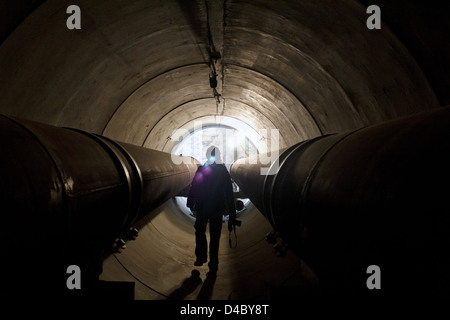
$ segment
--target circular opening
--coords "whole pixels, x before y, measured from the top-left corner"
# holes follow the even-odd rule
[[[187,201],[187,198],[182,196],[176,196],[178,197],[174,197],[175,205],[176,205],[178,210],[179,210],[187,216],[192,219],[195,220],[195,216],[186,205]],[[238,201],[242,201],[243,205],[242,209],[236,211],[236,216],[238,217],[252,207],[252,205],[251,201],[247,198],[241,199],[243,198],[239,198],[235,199]],[[228,215],[223,217],[223,221],[228,221],[229,217]]]
[[[258,154],[258,149],[248,136],[241,131],[230,126],[211,124],[192,131],[187,135],[181,138],[179,142],[172,148],[172,153],[187,156],[191,156],[203,164],[208,160],[206,152],[210,146],[215,146],[221,151],[221,159],[215,159],[219,163],[223,163],[229,172],[232,163],[238,159]],[[195,216],[186,205],[187,198],[183,196],[177,196],[175,199],[175,204],[180,211],[192,219],[195,219]],[[246,211],[252,205],[250,199],[239,197],[239,187],[233,181],[233,191],[235,192],[237,201],[242,201],[243,207],[236,211],[238,216]],[[224,216],[224,221],[228,220],[228,216]]]
[[[230,126],[218,125],[213,124],[213,125],[202,126],[201,128],[191,131],[188,135],[181,137],[179,142],[173,147],[172,152],[174,154],[193,157],[201,163],[205,163],[207,161],[206,152],[210,146],[215,146],[221,151],[221,159],[215,159],[222,163],[227,167],[228,171],[232,163],[238,159],[258,154],[258,149],[246,134]]]

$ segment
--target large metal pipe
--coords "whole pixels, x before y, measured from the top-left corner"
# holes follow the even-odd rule
[[[83,283],[89,283],[89,278],[96,278],[101,272],[102,252],[111,245],[115,237],[124,232],[140,218],[179,192],[191,182],[197,168],[195,159],[183,157],[180,165],[175,165],[170,154],[114,141],[104,137],[74,129],[61,128],[26,120],[0,115],[0,194],[2,198],[2,217],[1,221],[3,245],[1,270],[2,282],[2,293],[19,288],[41,290],[45,287],[59,293],[66,288],[66,270],[69,265],[79,265],[83,275]]]
[[[329,135],[302,142],[280,152],[278,168],[272,168],[273,175],[261,175],[258,157],[237,160],[231,167],[231,176],[281,235],[291,249],[308,263],[318,276],[324,292],[342,292],[364,294],[432,294],[448,296],[450,287],[450,261],[448,253],[450,248],[450,220],[449,197],[450,165],[450,108],[446,107],[345,133]],[[367,288],[377,279],[381,282],[381,290]],[[368,270],[371,265],[380,267],[380,272]]]

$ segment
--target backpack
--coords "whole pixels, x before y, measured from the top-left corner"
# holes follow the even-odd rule
[[[203,209],[210,209],[215,204],[220,206],[223,201],[218,200],[216,195],[224,189],[220,186],[224,183],[223,174],[222,170],[226,170],[224,166],[218,165],[214,163],[215,164],[201,166],[198,168],[190,187],[186,205],[193,211],[197,211]]]

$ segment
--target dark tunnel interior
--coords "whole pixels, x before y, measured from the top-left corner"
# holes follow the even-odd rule
[[[143,163],[135,146],[191,157],[202,163],[205,149],[216,142],[223,146],[225,163],[228,168],[238,159],[267,152],[275,144],[281,151],[302,142],[359,130],[393,120],[439,109],[450,105],[450,33],[449,5],[442,2],[343,0],[278,0],[190,0],[71,1],[51,0],[18,1],[6,0],[0,2],[0,114],[57,127],[72,128],[113,141],[121,142],[138,163]],[[236,197],[243,200],[245,207],[239,214],[242,225],[231,240],[237,242],[237,248],[230,248],[227,227],[222,229],[219,255],[220,263],[218,275],[214,280],[206,278],[207,266],[194,268],[194,220],[185,205],[185,189],[158,206],[146,208],[134,225],[140,232],[135,240],[126,242],[126,248],[104,258],[100,277],[102,281],[134,283],[133,298],[137,300],[194,299],[230,300],[245,299],[281,299],[320,295],[320,279],[313,268],[294,250],[278,251],[265,238],[275,228],[247,193],[243,185],[235,184]],[[381,8],[381,29],[368,29],[366,22],[370,15],[365,11],[371,4]],[[74,4],[80,7],[81,29],[69,29],[66,23],[71,14],[65,11]],[[166,189],[156,187],[146,196],[150,198]],[[218,82],[213,90],[210,82],[212,75]],[[15,162],[2,152],[6,164]],[[196,143],[196,133],[201,135],[203,144]],[[11,137],[1,136],[2,143]]]

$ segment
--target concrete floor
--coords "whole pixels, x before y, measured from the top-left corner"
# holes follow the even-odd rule
[[[228,242],[228,231],[225,223],[222,232],[219,253],[219,269],[216,279],[205,276],[209,269],[206,264],[201,267],[194,267],[195,253],[194,221],[177,210],[173,202],[169,203],[159,208],[139,223],[140,234],[135,241],[128,241],[125,250],[121,253],[110,256],[104,261],[104,271],[100,279],[114,281],[136,281],[135,299],[146,299],[218,299],[222,300],[237,299],[261,299],[276,298],[280,296],[280,288],[294,289],[300,294],[312,294],[316,291],[317,280],[315,276],[303,262],[290,251],[285,257],[277,257],[272,247],[265,239],[265,235],[273,229],[255,207],[242,214],[242,227],[237,229],[237,248],[230,248]],[[192,270],[198,270],[201,274],[192,276]],[[233,233],[232,240],[234,245],[235,241]]]

